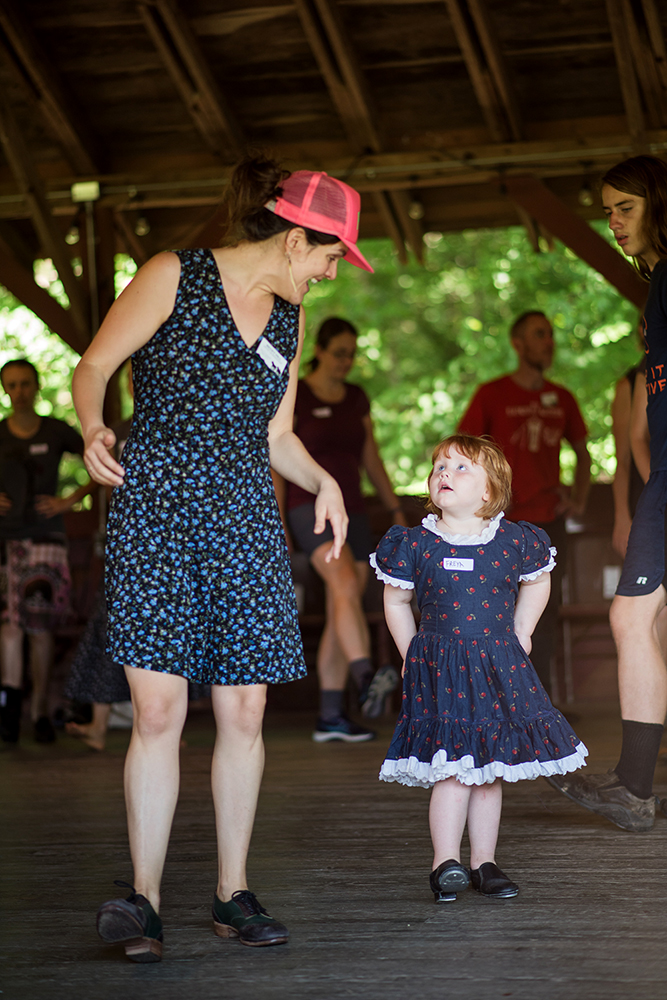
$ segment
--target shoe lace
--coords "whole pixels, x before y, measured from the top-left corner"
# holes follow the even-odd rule
[[[232,894],[231,899],[238,905],[246,907],[250,911],[250,915],[262,914],[268,916],[268,912],[261,906],[255,894],[248,890],[238,890]]]
[[[133,885],[122,880],[114,880],[114,885],[124,888],[130,889],[131,893],[129,897],[127,897],[127,901],[136,904],[138,900],[146,901],[147,903],[146,897],[138,893]]]

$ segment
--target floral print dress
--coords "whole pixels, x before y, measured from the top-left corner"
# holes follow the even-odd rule
[[[572,771],[585,764],[586,749],[560,712],[553,707],[514,631],[514,612],[520,581],[532,579],[554,567],[554,552],[544,531],[526,522],[511,523],[500,514],[477,536],[446,535],[437,529],[435,515],[428,515],[418,528],[391,527],[370,559],[380,579],[393,586],[414,590],[421,615],[419,630],[409,646],[403,683],[403,705],[380,777],[384,780],[426,787],[452,775],[465,785],[481,785],[500,777],[510,781]]]
[[[108,525],[106,588],[109,616],[107,654],[115,661],[134,667],[180,675],[199,683],[242,685],[293,680],[306,675],[289,559],[269,468],[268,425],[276,412],[289,382],[289,367],[298,347],[299,308],[277,297],[265,331],[253,347],[247,347],[232,319],[214,256],[209,250],[179,251],[181,274],[173,314],[132,358],[136,413],[123,454],[124,484],[114,490]]]

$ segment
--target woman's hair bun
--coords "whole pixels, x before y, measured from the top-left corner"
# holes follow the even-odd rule
[[[261,153],[249,152],[236,166],[232,174],[228,191],[229,221],[234,228],[244,225],[245,220],[259,212],[269,200],[275,197],[282,181],[289,177],[289,171],[283,169],[276,161]]]

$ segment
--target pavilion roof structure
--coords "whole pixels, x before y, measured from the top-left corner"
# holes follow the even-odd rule
[[[163,248],[217,244],[221,226],[220,201],[233,164],[248,146],[270,150],[291,169],[319,169],[348,181],[362,193],[361,237],[391,237],[404,260],[409,251],[421,260],[424,234],[523,223],[536,247],[541,233],[558,235],[638,303],[644,290],[629,266],[581,221],[601,216],[599,204],[581,204],[600,172],[629,154],[667,151],[667,0],[282,0],[0,0],[0,279],[77,349],[85,347],[112,296],[112,252],[125,250],[140,263]],[[32,279],[32,261],[51,256],[70,300],[70,309],[56,314]],[[69,246],[64,237],[77,229],[83,237]],[[77,257],[79,277],[70,266]]]

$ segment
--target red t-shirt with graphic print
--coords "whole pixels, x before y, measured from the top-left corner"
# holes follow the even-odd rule
[[[525,390],[509,375],[483,385],[477,390],[459,425],[459,431],[476,435],[488,434],[502,449],[513,471],[513,503],[510,513],[511,519],[542,523],[554,520],[556,507],[560,499],[560,447],[562,438],[574,445],[586,437],[587,430],[574,396],[566,388],[545,380],[540,390]]]

